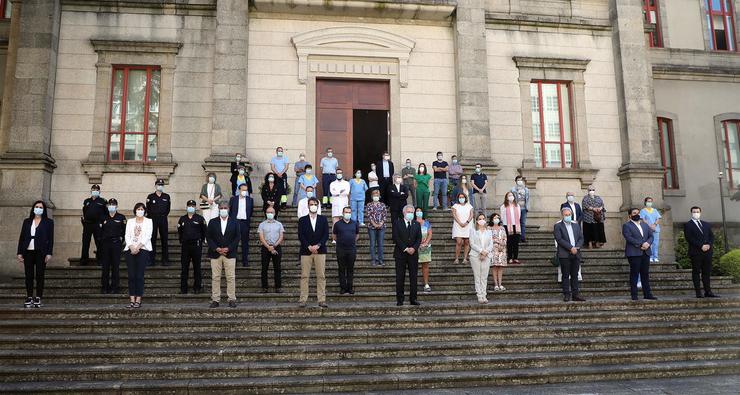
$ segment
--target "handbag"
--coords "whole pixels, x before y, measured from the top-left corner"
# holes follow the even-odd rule
[[[556,251],[554,255],[550,260],[551,265],[554,267],[559,267],[560,265],[558,256],[557,251]]]
[[[594,211],[593,214],[594,221],[597,223],[599,223],[603,222],[603,212],[601,211]]]

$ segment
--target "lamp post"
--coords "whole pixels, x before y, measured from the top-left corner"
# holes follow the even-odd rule
[[[721,170],[718,174],[719,185],[720,191],[720,195],[721,211],[722,217],[724,250],[729,252],[729,248],[727,236],[727,228],[725,210],[724,200],[723,187],[723,173]]]

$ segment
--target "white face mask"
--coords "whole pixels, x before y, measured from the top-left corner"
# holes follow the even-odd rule
[[[425,167],[424,166],[420,166],[422,167],[419,167],[419,172],[421,173],[425,171]]]
[[[372,165],[371,168],[372,171],[375,171],[376,170],[376,166],[374,165]]]
[[[240,194],[242,197],[246,197],[248,195],[248,191],[240,191]]]
[[[41,216],[43,213],[43,208],[38,207],[34,207],[33,211],[35,216]]]
[[[144,215],[145,211],[143,210],[137,210],[136,212],[136,216],[142,218],[140,217],[144,217]]]
[[[304,161],[305,159],[305,157],[304,156],[300,156],[299,159],[300,161]]]
[[[386,161],[389,161],[390,160],[390,156],[386,155],[382,158]]]
[[[497,225],[500,223],[500,219],[498,218],[494,218],[493,221],[494,224]]]
[[[228,210],[226,209],[220,209],[219,212],[220,217],[225,218],[228,216]]]
[[[312,174],[312,169],[307,169],[305,170],[306,174],[310,174],[308,175]]]
[[[485,226],[486,224],[486,220],[478,220],[477,223],[481,226]]]
[[[443,156],[442,155],[438,155],[437,158],[440,162],[443,158]]]
[[[309,198],[313,197],[314,195],[315,194],[311,191],[307,191],[309,192],[306,192],[306,196]]]
[[[330,158],[333,157],[333,152],[329,152],[326,154],[328,155],[326,156]]]
[[[575,200],[574,196],[569,196],[571,195],[567,196],[567,201],[569,202],[573,202]]]
[[[696,212],[692,213],[692,218],[697,221],[700,220],[701,216],[701,213],[699,212]]]
[[[240,156],[236,156],[235,160],[236,162],[240,162],[241,161],[241,157]]]
[[[379,196],[372,196],[372,199],[374,202],[378,202],[379,200]]]
[[[239,170],[239,174],[242,175],[246,174],[245,173],[245,171],[243,170]]]
[[[309,207],[309,211],[312,213],[316,213],[318,210],[318,206],[314,205],[310,205]]]
[[[524,181],[520,180],[519,180],[515,182],[518,184],[516,185],[520,186],[524,186]]]
[[[467,179],[461,179],[461,183],[464,184],[468,183],[467,182]]]
[[[513,202],[514,200],[514,196],[510,195],[507,198],[507,199],[509,202]]]
[[[342,180],[343,176],[343,174],[341,173],[337,173],[336,175],[336,179],[338,180]]]
[[[208,180],[208,182],[212,184],[215,183],[215,177],[209,177]]]
[[[268,177],[268,182],[274,182],[274,177]]]
[[[588,195],[592,197],[595,195],[595,191],[588,191]]]

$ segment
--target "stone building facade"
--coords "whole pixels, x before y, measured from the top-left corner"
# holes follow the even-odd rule
[[[740,0],[422,0],[379,1],[145,0],[0,0],[8,18],[0,19],[0,56],[2,100],[0,127],[0,165],[1,271],[11,272],[19,223],[39,197],[50,203],[57,228],[54,264],[80,255],[80,208],[93,182],[101,185],[104,198],[116,197],[124,214],[153,190],[155,178],[164,178],[173,201],[172,221],[198,193],[206,172],[215,171],[222,185],[228,184],[228,166],[235,152],[242,152],[253,164],[252,182],[258,187],[277,146],[283,146],[292,163],[302,152],[314,166],[320,159],[325,119],[317,92],[324,81],[381,81],[387,84],[387,104],[386,143],[397,166],[405,159],[430,164],[436,151],[458,155],[468,170],[479,161],[493,183],[488,192],[489,207],[497,207],[517,174],[525,176],[532,191],[531,224],[551,226],[567,190],[581,197],[592,183],[607,204],[607,238],[612,245],[621,244],[619,229],[626,207],[641,206],[644,196],[652,196],[668,224],[687,220],[691,205],[701,204],[709,221],[721,220],[718,171],[723,171],[728,221],[739,223],[738,202],[729,199],[740,179],[738,131],[740,116],[740,56],[737,51]],[[664,256],[672,257],[672,226],[662,232]]]

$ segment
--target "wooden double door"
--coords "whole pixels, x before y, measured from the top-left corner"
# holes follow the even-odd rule
[[[324,157],[328,147],[332,148],[346,177],[351,177],[355,169],[363,169],[363,176],[368,172],[370,160],[379,160],[383,151],[388,149],[389,133],[388,129],[390,102],[388,81],[369,81],[326,79],[318,79],[316,86],[317,97],[316,106],[316,143],[317,173],[321,171],[318,167],[320,159]]]

